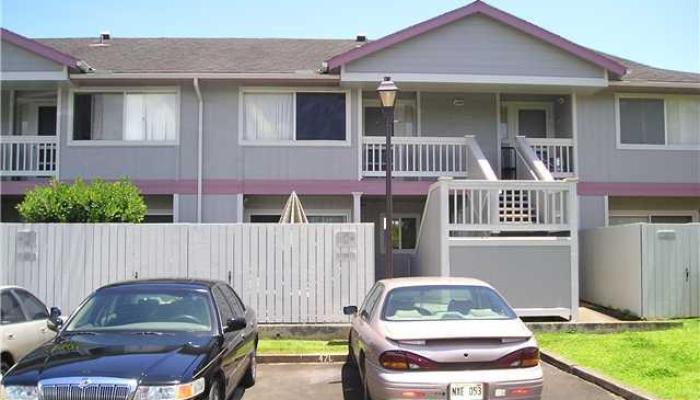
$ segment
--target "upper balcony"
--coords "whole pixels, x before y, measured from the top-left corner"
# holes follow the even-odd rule
[[[4,135],[0,137],[0,177],[53,177],[57,176],[58,163],[57,154],[57,147],[58,145],[57,136],[23,136],[12,136]]]
[[[570,95],[545,94],[514,94],[405,91],[401,93],[396,105],[394,129],[395,135],[392,139],[392,156],[393,176],[402,179],[424,179],[442,177],[465,179],[478,179],[483,174],[475,160],[475,150],[482,156],[481,162],[490,164],[498,177],[505,179],[530,179],[527,169],[516,170],[521,166],[525,147],[531,150],[530,159],[538,159],[554,180],[576,177],[576,165],[573,132],[573,102]],[[372,93],[364,92],[362,98],[363,135],[360,161],[362,177],[381,177],[385,175],[386,142],[383,135],[384,129],[381,111]]]
[[[58,166],[57,107],[57,89],[48,89],[42,90],[2,90],[2,99],[5,104],[2,109],[2,133],[0,137],[0,177],[5,178],[48,178],[57,176]]]

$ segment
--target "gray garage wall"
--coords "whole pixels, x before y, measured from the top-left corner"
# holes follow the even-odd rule
[[[347,72],[372,72],[462,74],[508,75],[521,75],[567,77],[604,78],[602,69],[564,51],[485,16],[470,16],[360,59],[346,66]]]
[[[449,253],[450,267],[450,276],[471,277],[486,281],[496,288],[509,302],[515,309],[540,308],[555,308],[572,309],[572,295],[570,242],[564,239],[550,244],[517,244],[510,240],[503,240],[496,245],[478,244],[469,239],[451,239]]]

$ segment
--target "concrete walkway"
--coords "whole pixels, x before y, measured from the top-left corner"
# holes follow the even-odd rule
[[[254,387],[244,392],[237,393],[235,400],[269,400],[302,399],[345,400],[362,400],[362,389],[356,369],[346,364],[276,364],[258,365],[257,382]],[[621,399],[596,386],[544,363],[545,379],[545,386],[542,400],[618,400]]]
[[[579,313],[577,322],[586,323],[600,323],[619,322],[621,321],[613,317],[590,308],[584,307],[579,307]]]

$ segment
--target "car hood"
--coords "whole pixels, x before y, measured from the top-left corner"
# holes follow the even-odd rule
[[[493,338],[527,338],[533,336],[531,332],[519,318],[506,320],[447,320],[425,321],[380,321],[379,326],[386,338],[393,340],[417,340],[450,339]]]
[[[66,337],[59,337],[35,350],[20,361],[2,381],[6,384],[34,384],[43,379],[66,377],[86,377],[95,376],[134,379],[138,379],[141,383],[167,383],[190,380],[197,371],[204,366],[216,351],[218,338],[210,335],[175,334],[171,335],[140,335],[108,333],[90,335],[73,335]]]

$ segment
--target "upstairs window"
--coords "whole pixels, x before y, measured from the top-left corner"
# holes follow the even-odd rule
[[[72,137],[74,141],[126,142],[131,143],[145,142],[152,143],[173,143],[177,142],[178,119],[178,97],[176,92],[124,92],[82,93],[75,93],[73,101],[73,128]]]
[[[281,143],[303,142],[307,143],[316,142],[343,142],[347,140],[347,128],[348,116],[346,92],[244,92],[242,98],[242,137],[244,142],[257,144],[264,143],[276,144]]]
[[[683,148],[696,148],[700,146],[700,96],[660,96],[618,95],[619,144],[623,146],[642,146],[657,147],[661,146]]]

